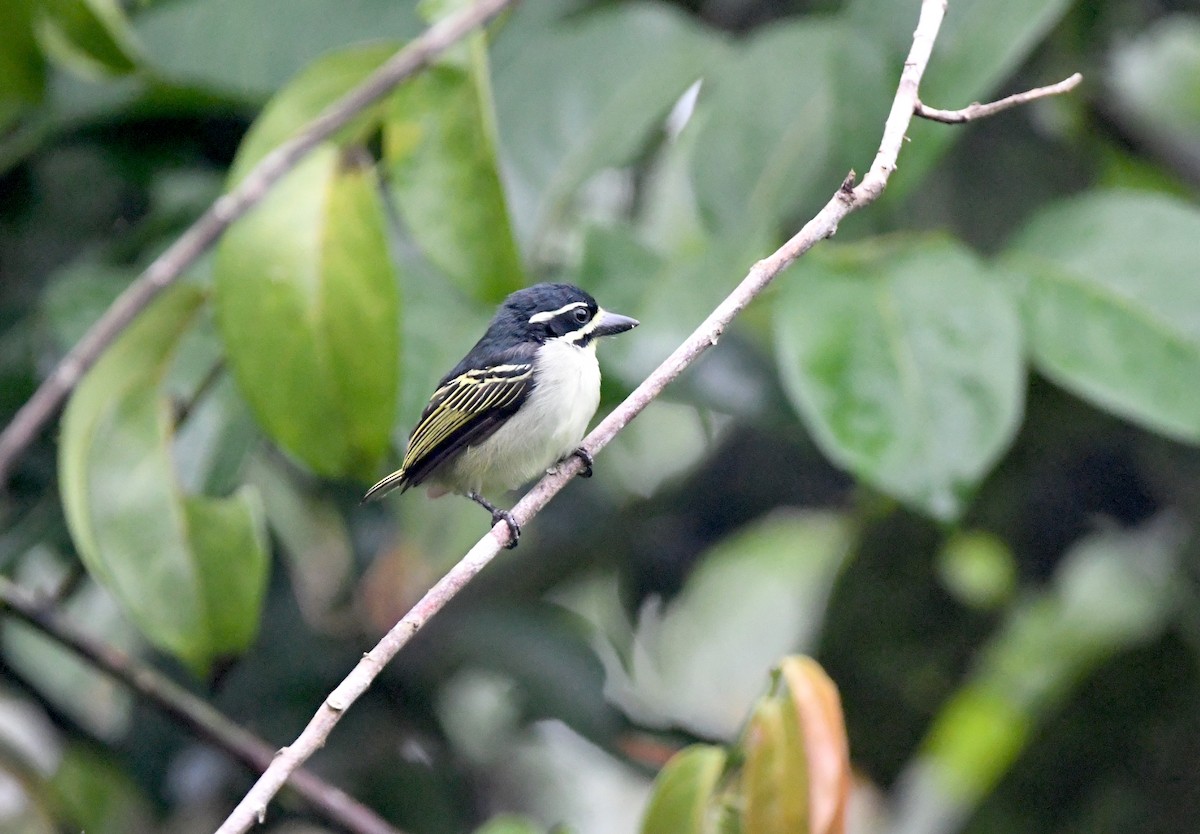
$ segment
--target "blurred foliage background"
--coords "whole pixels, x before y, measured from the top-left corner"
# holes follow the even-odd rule
[[[635,831],[657,766],[685,743],[734,738],[780,657],[803,650],[821,662],[841,690],[857,783],[850,827],[857,832],[1185,832],[1200,814],[1200,454],[1200,5],[1186,0],[952,0],[921,97],[945,109],[1084,73],[1080,90],[965,127],[915,122],[886,195],[784,275],[703,360],[603,452],[593,480],[574,484],[388,668],[311,766],[409,832],[492,830]],[[89,631],[184,684],[275,745],[287,743],[360,655],[485,529],[486,517],[467,501],[410,495],[360,507],[362,490],[392,464],[434,383],[472,343],[503,294],[533,280],[572,280],[643,326],[601,350],[606,403],[614,403],[663,358],[748,269],[826,201],[848,170],[869,167],[917,15],[918,0],[690,0],[686,2],[526,2],[325,144],[111,349],[13,471],[0,500],[0,570]],[[426,10],[398,0],[2,0],[0,15],[0,418],[4,422],[137,271],[262,155],[423,28]],[[197,832],[212,830],[250,784],[251,773],[11,617],[0,632],[0,831]],[[336,830],[287,793],[269,814],[267,831]]]

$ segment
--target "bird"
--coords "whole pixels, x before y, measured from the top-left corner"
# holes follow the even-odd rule
[[[493,526],[503,520],[511,533],[506,548],[516,547],[521,530],[511,513],[483,497],[497,490],[510,490],[575,455],[585,462],[580,476],[591,477],[594,460],[579,444],[599,405],[601,376],[595,350],[600,338],[625,332],[639,325],[638,320],[603,309],[587,291],[566,283],[540,283],[511,293],[496,311],[483,336],[437,386],[410,435],[400,468],[373,485],[363,497],[363,503],[426,483],[433,498],[448,493],[463,494],[491,513]]]

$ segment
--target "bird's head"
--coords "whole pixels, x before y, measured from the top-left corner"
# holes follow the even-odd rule
[[[502,331],[511,337],[543,344],[552,340],[559,340],[584,348],[597,338],[627,331],[638,325],[638,320],[604,310],[589,293],[572,285],[560,283],[542,283],[515,292],[508,296],[492,322],[489,333]]]

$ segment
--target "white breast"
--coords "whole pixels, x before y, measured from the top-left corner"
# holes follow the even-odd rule
[[[583,349],[559,340],[545,343],[539,351],[534,370],[535,387],[519,411],[482,444],[464,451],[441,480],[450,489],[462,492],[474,490],[486,495],[491,491],[512,489],[533,478],[577,448],[599,404],[600,376],[594,341]]]

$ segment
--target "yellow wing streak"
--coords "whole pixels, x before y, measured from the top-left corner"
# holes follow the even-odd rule
[[[532,369],[531,365],[503,365],[490,368],[467,371],[439,388],[430,400],[437,404],[426,414],[412,434],[402,467],[408,470],[444,441],[473,420],[488,411],[508,406],[518,398],[530,378]]]

